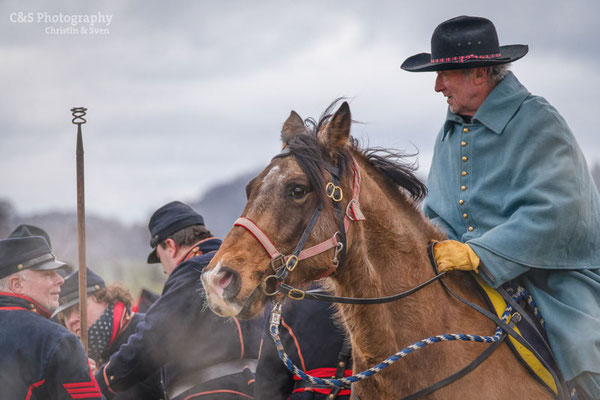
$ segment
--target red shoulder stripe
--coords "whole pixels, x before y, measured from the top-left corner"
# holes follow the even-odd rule
[[[63,386],[72,399],[98,399],[103,398],[99,387],[92,373],[90,367],[89,371],[90,377],[90,381],[86,382],[79,382],[67,383],[63,384]]]
[[[32,393],[33,389],[34,389],[40,386],[45,383],[45,379],[42,379],[42,380],[31,385],[30,386],[27,393],[26,400],[30,400]]]

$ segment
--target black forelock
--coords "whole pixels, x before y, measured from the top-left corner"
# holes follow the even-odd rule
[[[427,188],[414,173],[417,168],[416,162],[407,161],[408,158],[416,156],[416,154],[405,154],[397,150],[376,147],[360,149],[357,140],[350,135],[350,145],[340,150],[339,154],[333,155],[336,159],[331,161],[329,151],[319,141],[317,136],[319,131],[330,121],[333,115],[333,110],[343,98],[338,98],[328,106],[317,121],[311,118],[304,120],[307,130],[307,134],[298,134],[289,140],[287,148],[290,154],[294,156],[300,167],[306,175],[312,187],[322,200],[326,200],[325,189],[325,179],[324,170],[326,166],[336,163],[343,175],[352,169],[351,159],[352,151],[356,151],[364,155],[371,166],[384,175],[389,185],[395,190],[402,189],[408,192],[413,199],[420,200],[426,196]]]

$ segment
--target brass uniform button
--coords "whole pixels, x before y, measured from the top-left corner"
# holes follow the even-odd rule
[[[114,376],[110,376],[110,378],[109,378],[111,381],[115,379],[115,377]]]
[[[463,214],[463,218],[466,219],[468,218],[468,214],[464,213],[466,214]]]
[[[469,229],[468,230],[471,232],[475,229],[471,226],[467,228]]]
[[[470,132],[469,131],[469,129],[465,127],[464,129],[463,127],[463,132],[466,133]]]
[[[461,185],[461,190],[464,191],[468,188],[467,187],[463,185],[462,187]]]
[[[23,269],[23,265],[21,264],[20,264],[17,266],[18,270],[22,270]]]
[[[467,172],[466,171],[462,171],[461,174],[462,176],[466,176],[467,174]]]
[[[469,159],[465,156],[463,156],[462,159],[463,162],[465,162]]]
[[[459,205],[463,205],[464,204],[464,200],[460,199],[462,200],[459,200]]]
[[[98,289],[99,291],[100,287],[99,285],[95,285],[94,287],[97,291]]]
[[[461,146],[465,147],[467,144],[465,141],[461,141]]]

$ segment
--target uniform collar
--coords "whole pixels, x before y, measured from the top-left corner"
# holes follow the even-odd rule
[[[22,308],[29,311],[33,312],[45,318],[49,319],[52,313],[34,300],[29,297],[20,295],[14,293],[6,292],[0,292],[0,309],[7,307],[13,307]]]
[[[211,237],[202,240],[194,244],[186,254],[184,254],[178,263],[178,267],[182,263],[194,257],[213,251],[217,250],[221,243],[221,241],[215,237]]]
[[[502,134],[506,126],[520,107],[523,102],[530,94],[528,90],[521,84],[513,73],[509,71],[504,79],[498,83],[486,98],[473,117],[472,122],[482,124],[496,134]],[[464,123],[462,117],[457,114],[451,112],[448,108],[442,139],[443,141],[456,123],[460,124]]]

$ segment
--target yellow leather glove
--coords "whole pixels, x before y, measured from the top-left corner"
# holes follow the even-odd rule
[[[455,270],[474,271],[478,273],[477,269],[480,263],[480,259],[467,243],[466,244],[452,240],[444,240],[446,241],[437,242],[433,248],[434,257],[438,265],[439,272]]]

